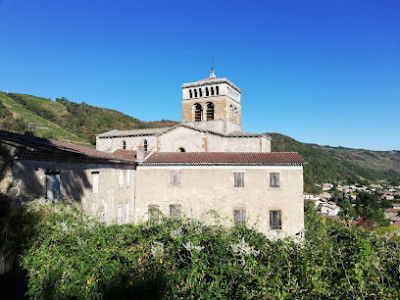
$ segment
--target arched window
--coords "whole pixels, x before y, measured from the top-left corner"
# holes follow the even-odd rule
[[[216,95],[219,95],[219,86],[216,86]]]
[[[144,140],[143,146],[144,145],[143,147],[144,151],[147,151],[148,145],[147,140]]]
[[[124,139],[122,142],[122,149],[126,149],[126,142]]]
[[[195,122],[199,122],[202,121],[202,106],[199,104],[195,104],[194,107],[194,116]]]
[[[205,88],[206,96],[209,96],[209,91],[208,87]]]
[[[184,148],[182,147],[178,148],[178,151],[176,152],[186,152]]]
[[[210,102],[206,104],[206,114],[207,120],[214,120],[214,104]]]

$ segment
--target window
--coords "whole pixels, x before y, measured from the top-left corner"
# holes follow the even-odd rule
[[[170,172],[171,177],[170,184],[173,185],[180,185],[180,171],[178,170],[174,170]]]
[[[198,97],[197,93],[197,89],[194,89],[194,97],[197,98]]]
[[[202,121],[202,106],[199,104],[195,104],[195,122],[198,122]]]
[[[205,89],[206,96],[209,96],[209,90],[207,86]]]
[[[199,96],[202,97],[202,90],[203,89],[199,88]]]
[[[46,174],[46,198],[52,200],[58,200],[60,197],[60,174],[61,173],[52,171],[47,173]]]
[[[124,222],[123,209],[123,205],[118,205],[118,225],[122,225]]]
[[[147,140],[144,140],[143,145],[143,150],[146,151],[147,151],[148,147],[148,143]]]
[[[170,213],[170,217],[178,219],[182,218],[181,217],[181,205],[179,204],[174,204],[169,206]]]
[[[236,209],[238,210],[234,210],[233,215],[234,213],[234,220],[235,226],[246,226],[246,211],[243,209]]]
[[[280,230],[282,229],[281,214],[281,210],[270,210],[269,213],[270,229],[275,230]]]
[[[160,215],[159,206],[160,205],[149,205],[148,208],[148,217],[149,221],[155,221],[159,220]]]
[[[122,141],[122,149],[126,149],[126,141]]]
[[[125,221],[126,225],[129,221],[129,203],[125,204],[125,210],[126,214]]]
[[[216,95],[219,95],[219,86],[216,86]]]
[[[92,193],[98,193],[99,189],[99,173],[98,171],[96,172],[92,172]]]
[[[214,104],[210,102],[206,104],[206,112],[207,120],[214,120]]]
[[[211,92],[212,97],[214,94],[214,87],[212,87],[210,88]]]
[[[242,172],[235,172],[234,175],[234,187],[244,187],[244,173]]]
[[[280,187],[280,173],[276,173],[276,172],[274,173],[270,173],[270,187]]]
[[[127,170],[126,173],[127,177],[126,175],[126,183],[127,187],[130,187],[130,174],[131,170]]]
[[[184,148],[182,147],[178,148],[178,151],[176,152],[186,152]]]
[[[123,186],[123,183],[124,179],[123,170],[119,170],[119,185],[122,189]]]
[[[192,98],[193,98],[192,90],[189,90],[189,97]]]

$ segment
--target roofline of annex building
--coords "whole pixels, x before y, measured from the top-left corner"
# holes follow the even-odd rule
[[[251,133],[246,133],[245,135],[241,134],[224,134],[209,130],[206,130],[190,126],[182,122],[182,123],[176,125],[172,127],[165,127],[165,131],[156,133],[133,133],[135,132],[119,135],[104,135],[113,132],[118,133],[118,131],[113,130],[105,133],[97,134],[95,135],[99,138],[112,138],[119,137],[124,138],[122,137],[141,136],[159,136],[179,127],[183,127],[201,132],[208,133],[228,138],[244,138],[263,137],[263,136],[271,140],[270,136],[264,133],[263,134]]]
[[[226,83],[238,92],[241,93],[243,92],[234,84],[226,78],[220,78],[210,79],[208,78],[206,79],[194,82],[189,83],[185,83],[181,86],[182,90],[184,88],[197,87],[201,86],[212,85],[222,83]]]

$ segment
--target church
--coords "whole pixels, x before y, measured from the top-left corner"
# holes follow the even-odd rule
[[[158,128],[131,130],[114,130],[96,135],[96,150],[111,153],[119,149],[135,150],[139,144],[143,145],[145,151],[164,152],[271,152],[271,138],[264,134],[243,132],[241,124],[241,90],[226,78],[216,78],[213,69],[210,77],[197,82],[182,84],[182,122],[171,128]]]
[[[127,130],[122,131],[116,130],[96,135],[97,150],[125,157],[136,155],[135,188],[132,219],[139,222],[155,218],[153,210],[172,217],[179,217],[183,216],[201,219],[210,224],[218,223],[229,227],[239,225],[253,227],[274,239],[290,236],[302,237],[304,229],[303,192],[303,159],[296,153],[271,153],[271,138],[265,134],[243,132],[241,121],[241,90],[227,78],[216,78],[213,68],[211,74],[207,79],[182,84],[182,122],[170,128]]]
[[[227,227],[236,226],[247,226],[265,234],[268,238],[303,237],[304,229],[303,184],[303,167],[305,163],[299,154],[291,152],[271,152],[271,138],[264,134],[243,132],[241,125],[241,90],[226,78],[217,78],[212,70],[210,78],[182,85],[182,122],[174,127],[118,131],[114,130],[96,135],[96,150],[81,146],[3,131],[0,131],[0,194],[6,194],[18,203],[44,197],[52,201],[75,200],[88,214],[96,216],[108,224],[122,224],[155,221],[162,215],[174,218],[193,218],[201,220],[210,225],[219,224]]]

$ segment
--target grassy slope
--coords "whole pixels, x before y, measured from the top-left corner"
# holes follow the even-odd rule
[[[23,133],[28,129],[30,123],[36,125],[35,135],[42,137],[60,140],[69,141],[76,143],[91,145],[95,145],[95,134],[105,132],[114,129],[122,130],[128,129],[173,126],[177,122],[171,121],[166,121],[144,122],[117,111],[108,109],[91,106],[84,103],[80,104],[71,102],[63,98],[55,101],[30,95],[0,92],[0,129],[8,130]],[[37,127],[47,127],[45,129]]]
[[[35,124],[36,127],[35,134],[40,137],[51,138],[57,138],[58,140],[69,141],[81,144],[89,144],[86,139],[82,138],[63,128],[51,121],[39,116],[13,99],[8,97],[6,93],[0,92],[0,98],[1,102],[13,115],[0,120],[0,128],[6,130],[11,130],[23,133],[24,125]],[[31,101],[39,101],[37,97],[30,96]],[[19,126],[15,124],[20,120],[23,122]],[[60,110],[60,106],[55,109]],[[51,101],[46,99],[42,99],[46,101]],[[46,103],[47,107],[48,103]]]

